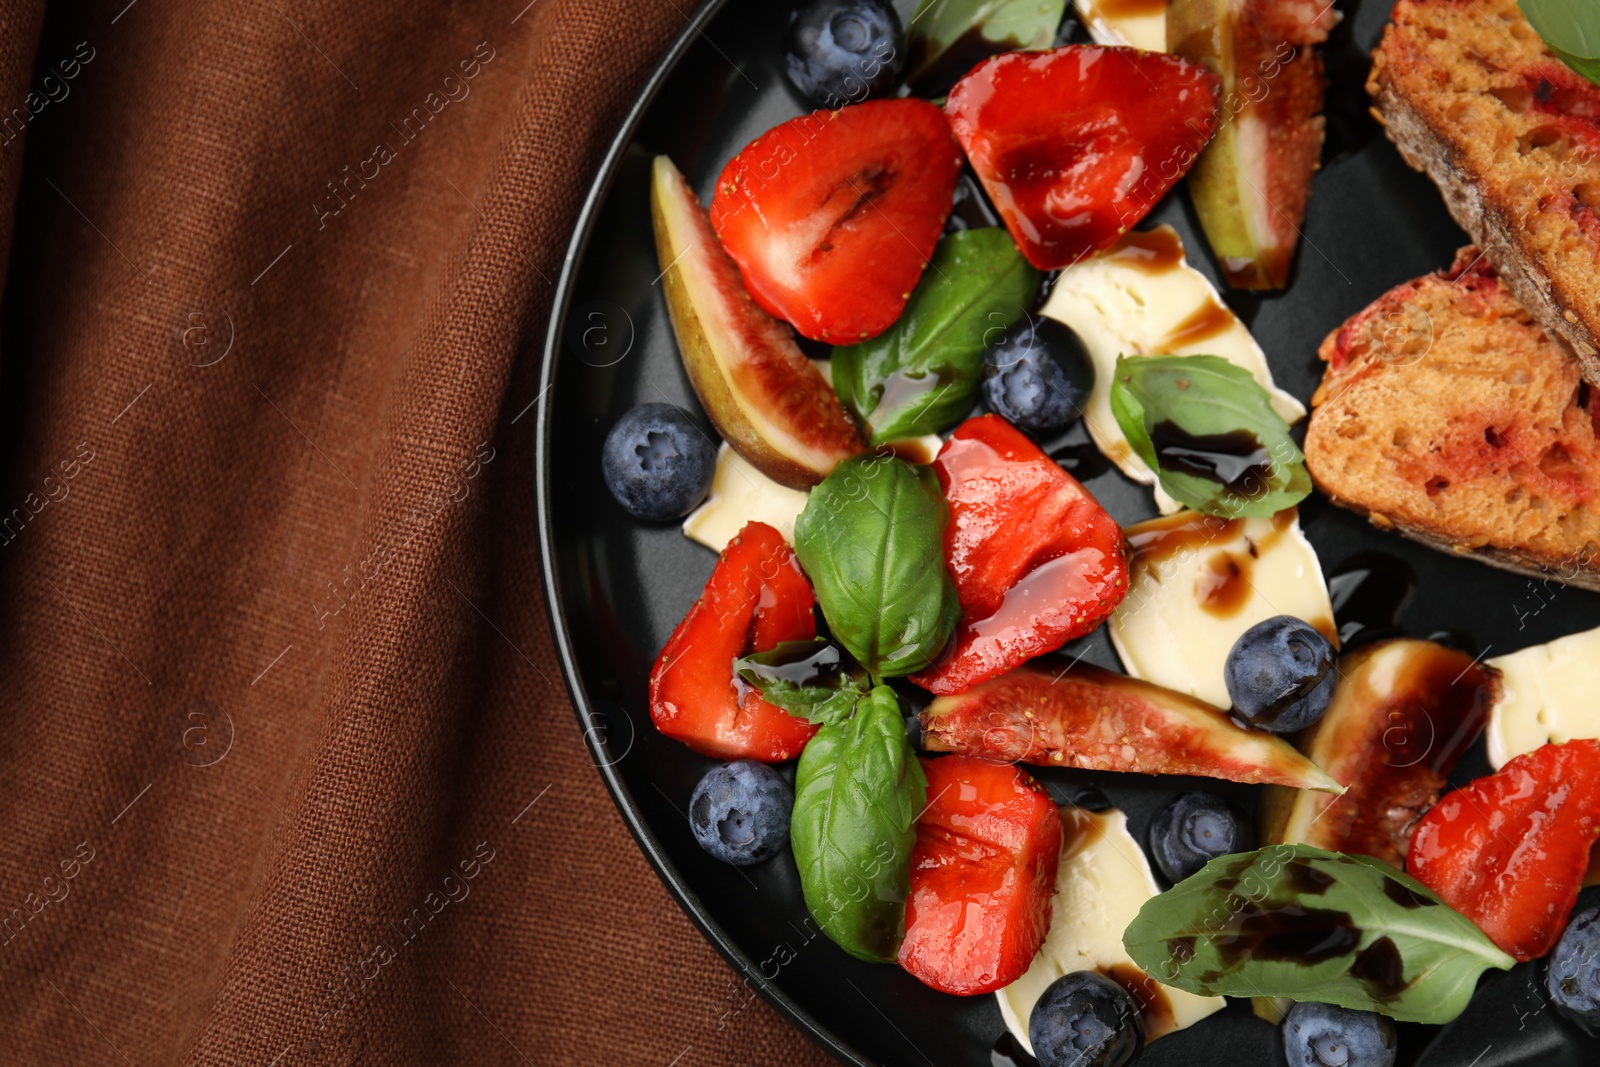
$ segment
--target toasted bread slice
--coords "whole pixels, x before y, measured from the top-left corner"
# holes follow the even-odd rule
[[[1552,54],[1519,11],[1516,0],[1398,0],[1375,56],[1367,87],[1388,135],[1410,165],[1428,174],[1441,190],[1454,218],[1489,255],[1506,285],[1551,336],[1569,348],[1589,381],[1600,383],[1600,183],[1600,88],[1573,71]]]
[[[1600,391],[1584,382],[1575,359],[1552,341],[1508,290],[1485,257],[1467,247],[1451,268],[1395,287],[1330,335],[1318,349],[1328,368],[1313,401],[1304,452],[1317,487],[1337,503],[1367,515],[1371,521],[1441,550],[1473,556],[1492,565],[1600,590],[1600,444],[1595,437]]]

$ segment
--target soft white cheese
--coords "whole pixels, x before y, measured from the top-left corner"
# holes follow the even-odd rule
[[[996,992],[1001,1012],[1010,1031],[1031,1054],[1033,1050],[1027,1034],[1029,1016],[1036,1001],[1053,981],[1073,971],[1096,970],[1143,991],[1134,999],[1159,1002],[1142,1004],[1149,1040],[1186,1027],[1224,1008],[1224,998],[1199,996],[1152,982],[1133,962],[1122,943],[1122,935],[1145,902],[1160,891],[1142,850],[1127,829],[1125,813],[1115,810],[1095,814],[1073,807],[1063,807],[1064,847],[1058,868],[1050,929],[1042,948],[1023,977]]]
[[[759,521],[776,528],[788,543],[793,543],[795,521],[808,500],[808,493],[786,487],[765,476],[724,442],[719,449],[711,489],[705,502],[685,519],[682,530],[689,537],[719,553],[748,522]],[[892,443],[887,447],[909,462],[931,463],[944,442],[937,434],[929,434]]]
[[[1166,5],[1158,0],[1153,3],[1130,4],[1125,0],[1075,0],[1076,10],[1095,42],[1103,45],[1130,46],[1144,50],[1161,52],[1166,50]]]
[[[1131,479],[1152,486],[1156,476],[1132,449],[1111,412],[1110,395],[1118,356],[1216,354],[1250,373],[1267,392],[1274,410],[1291,425],[1305,416],[1305,409],[1294,397],[1276,387],[1263,352],[1242,322],[1226,307],[1207,278],[1184,261],[1181,239],[1169,225],[1129,234],[1109,250],[1063,269],[1041,312],[1070,326],[1081,338],[1093,363],[1096,379],[1085,412],[1085,423],[1097,447]],[[1157,488],[1157,502],[1164,514],[1174,512],[1181,506]]]
[[[759,521],[773,526],[792,544],[794,524],[808,499],[808,493],[783,486],[766,477],[724,442],[719,449],[712,485],[707,500],[684,520],[683,531],[689,537],[719,553],[749,521]]]
[[[1256,623],[1277,615],[1297,616],[1336,640],[1331,601],[1315,551],[1300,529],[1295,508],[1274,516],[1228,520],[1185,511],[1128,527],[1130,590],[1109,621],[1111,639],[1128,673],[1223,708],[1231,706],[1224,680],[1224,664],[1239,635]]]
[[[1491,709],[1486,733],[1490,763],[1497,769],[1515,756],[1535,750],[1547,743],[1600,737],[1600,694],[1595,693],[1600,679],[1600,627],[1485,661],[1502,672],[1502,694]]]

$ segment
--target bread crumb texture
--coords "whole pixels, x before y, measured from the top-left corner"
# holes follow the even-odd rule
[[[1551,53],[1511,0],[1398,0],[1375,57],[1367,88],[1384,111],[1388,93],[1417,113],[1448,148],[1451,165],[1478,191],[1484,206],[1484,225],[1496,231],[1525,258],[1531,272],[1545,279],[1563,320],[1582,324],[1591,337],[1600,336],[1600,214],[1600,88],[1570,69]]]
[[[1451,268],[1395,287],[1327,337],[1318,352],[1328,366],[1314,400],[1304,451],[1317,486],[1338,502],[1437,547],[1500,557],[1497,562],[1593,575],[1600,552],[1600,451],[1596,428],[1600,391],[1584,382],[1575,359],[1552,341],[1501,283],[1494,269],[1476,248],[1466,248]]]

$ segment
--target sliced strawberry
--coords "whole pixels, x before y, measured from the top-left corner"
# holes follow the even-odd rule
[[[1046,792],[1027,774],[1011,766],[966,756],[921,760],[928,782],[928,805],[917,821],[906,910],[906,933],[897,958],[904,969],[935,990],[961,995],[989,993],[1016,980],[1026,971],[1047,935],[1063,832],[1059,811]]]
[[[929,751],[949,751],[993,760],[1116,772],[1205,776],[1252,784],[1273,784],[1338,793],[1343,787],[1279,736],[1238,726],[1226,712],[1181,693],[1078,662],[1067,669],[1027,665],[960,694],[936,698],[920,715],[923,747]]]
[[[1006,53],[979,64],[950,91],[945,107],[952,129],[1021,250],[1038,269],[1060,269],[1108,245],[1148,213],[1186,171],[1215,132],[1220,80],[1201,66],[1178,57],[1126,48],[1071,45],[1049,51]]]
[[[718,180],[710,211],[712,223],[757,303],[811,339],[847,344],[879,334],[899,317],[933,250],[951,208],[962,155],[938,109],[922,100],[897,99],[873,101],[794,118],[758,137],[728,163]]]
[[[724,759],[746,758],[775,763],[797,756],[817,728],[762,700],[758,692],[736,681],[732,665],[738,656],[771,649],[781,642],[809,640],[815,636],[814,595],[792,551],[779,532],[766,524],[750,521],[726,547],[700,597],[670,637],[652,671],[650,681],[650,710],[657,729],[703,754]]]
[[[1109,615],[1126,593],[1128,580],[1122,530],[1076,480],[1010,424],[993,414],[968,420],[947,440],[934,464],[952,514],[946,530],[946,558],[956,585],[964,619],[940,663],[911,679],[935,694],[958,693],[1090,631]]]
[[[1445,796],[1417,825],[1407,859],[1407,871],[1441,896],[1449,905],[1473,920],[1501,949],[1522,961],[1544,956],[1559,939],[1583,883],[1600,825],[1600,740],[1586,739],[1548,745],[1508,761],[1499,771]]]

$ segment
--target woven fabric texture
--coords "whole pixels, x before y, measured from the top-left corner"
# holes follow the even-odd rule
[[[538,582],[529,471],[538,346],[577,207],[624,109],[692,5],[680,0],[381,0],[132,0],[71,4],[15,0],[0,11],[0,233],[8,247],[0,341],[0,767],[0,1062],[26,1064],[820,1064],[827,1058],[757,1000],[729,1016],[744,991],[650,873],[591,767],[559,677]]]

